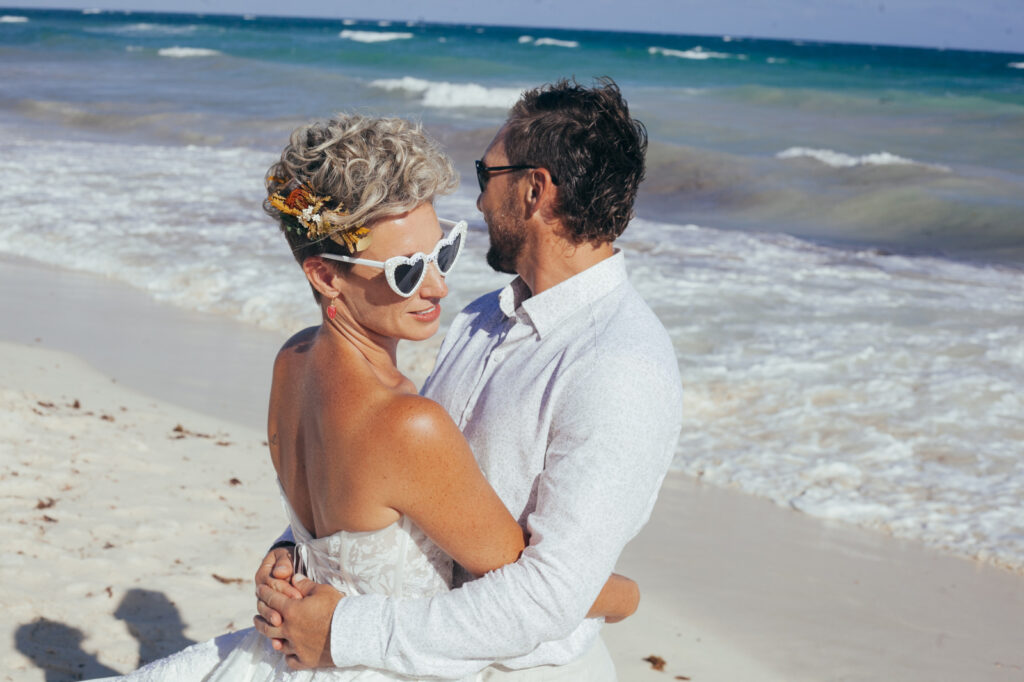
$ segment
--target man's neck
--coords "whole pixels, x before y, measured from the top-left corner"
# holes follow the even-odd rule
[[[532,243],[528,244],[517,260],[516,268],[519,275],[529,287],[532,295],[537,295],[580,273],[614,254],[614,248],[612,243],[595,244],[587,242],[575,245],[551,231],[545,231]]]

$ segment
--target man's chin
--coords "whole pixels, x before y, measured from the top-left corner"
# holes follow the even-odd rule
[[[488,265],[498,272],[515,275],[517,273],[513,263],[509,263],[502,253],[493,246],[491,246],[486,254],[486,258]]]

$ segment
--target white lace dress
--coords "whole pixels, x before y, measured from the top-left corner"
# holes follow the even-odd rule
[[[315,538],[304,528],[282,491],[281,497],[296,541],[296,553],[310,579],[329,584],[348,595],[379,593],[408,598],[432,595],[449,589],[452,571],[452,560],[406,517],[383,529],[365,532],[339,532],[323,538]],[[251,682],[277,680],[300,682],[406,680],[410,678],[365,668],[305,671],[290,671],[283,656],[269,645],[269,641],[252,627],[194,645],[166,658],[155,661],[122,678],[106,678],[142,682],[200,681],[207,682]]]

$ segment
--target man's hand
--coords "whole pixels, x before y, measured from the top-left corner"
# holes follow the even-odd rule
[[[297,575],[294,586],[302,598],[295,599],[265,584],[257,587],[260,615],[254,618],[254,624],[257,630],[274,641],[274,648],[285,652],[288,666],[294,670],[334,666],[330,651],[330,633],[332,618],[336,605],[344,595],[329,585],[319,584]],[[278,616],[279,624],[272,624],[265,614]]]

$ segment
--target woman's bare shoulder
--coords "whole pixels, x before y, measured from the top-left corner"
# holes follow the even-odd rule
[[[382,400],[375,415],[373,430],[380,437],[384,452],[383,456],[404,467],[440,462],[466,448],[463,436],[447,412],[436,402],[416,394],[402,394],[391,394],[386,400]]]
[[[303,355],[307,353],[311,350],[313,343],[316,338],[319,327],[311,326],[298,332],[288,339],[279,350],[276,357],[276,362],[299,355]]]

